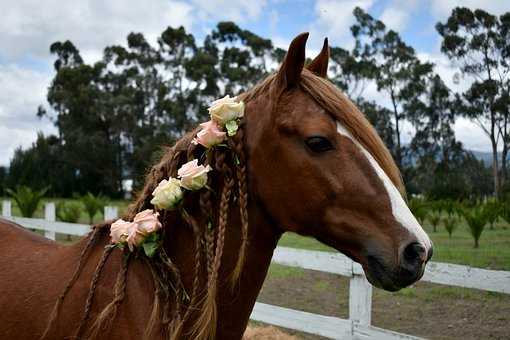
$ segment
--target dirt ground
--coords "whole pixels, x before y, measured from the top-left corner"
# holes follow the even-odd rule
[[[283,332],[275,327],[269,326],[249,326],[245,332],[244,337],[243,335],[243,340],[296,340],[299,339],[295,336],[289,335]]]
[[[372,324],[379,327],[430,339],[510,339],[510,295],[425,283],[419,283],[414,287],[407,288],[395,293],[386,292],[379,289],[374,289]],[[258,301],[305,311],[344,318],[348,318],[348,279],[334,275],[312,271],[280,267],[272,270],[264,285]],[[319,337],[285,330],[289,334],[294,335],[299,339],[323,339]]]

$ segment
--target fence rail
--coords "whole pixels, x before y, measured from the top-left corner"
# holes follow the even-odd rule
[[[305,312],[257,302],[251,316],[252,320],[258,321],[325,337],[333,339],[421,339],[413,336],[371,326],[372,294],[372,287],[366,279],[360,265],[354,262],[342,254],[298,249],[283,247],[277,247],[273,256],[272,262],[287,266],[319,271],[350,277],[349,294],[349,319],[344,319]],[[428,264],[422,281],[454,286],[478,289],[488,291],[510,294],[510,271],[489,270],[454,264],[432,262]],[[25,227],[44,231],[45,236],[54,240],[56,233],[75,235],[84,235],[91,229],[88,225],[59,222],[55,221],[55,203],[46,203],[45,208],[45,219],[39,219],[16,217],[11,215],[11,201],[2,201],[2,216]],[[106,220],[117,218],[118,213],[116,207],[105,207],[104,214]]]

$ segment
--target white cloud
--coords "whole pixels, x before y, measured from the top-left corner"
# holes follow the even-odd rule
[[[34,71],[25,69],[13,64],[0,66],[0,165],[7,165],[15,149],[20,146],[27,147],[35,140],[38,131],[42,131],[46,133],[55,132],[53,125],[46,119],[40,119],[36,117],[37,107],[41,104],[45,104],[46,88],[50,80],[48,75]]]
[[[465,149],[473,150],[478,151],[487,151],[491,150],[490,140],[480,127],[472,121],[465,118],[457,118],[454,129],[455,133],[456,139],[462,142]]]
[[[201,19],[211,21],[231,20],[240,23],[247,20],[255,20],[260,16],[267,4],[267,0],[239,0],[235,1],[229,0],[192,0],[192,3],[195,5]]]
[[[350,26],[354,23],[355,19],[353,15],[353,11],[355,7],[359,7],[365,10],[369,9],[373,5],[374,0],[346,0],[342,1],[328,0],[317,0],[315,4],[315,12],[317,19],[310,25],[311,39],[311,43],[315,48],[320,49],[323,37],[329,37],[331,46],[351,47],[353,43]]]
[[[192,6],[183,2],[167,0],[152,1],[148,2],[115,0],[70,1],[50,0],[43,1],[29,0],[18,0],[14,1],[2,1],[3,14],[0,23],[0,45],[10,47],[2,49],[0,56],[8,60],[15,60],[28,57],[45,58],[49,57],[49,45],[55,41],[69,39],[86,55],[99,56],[104,46],[116,43],[123,43],[128,33],[132,31],[141,31],[150,39],[155,39],[168,25],[177,26],[182,25],[189,28],[193,25],[193,19]]]
[[[379,19],[383,22],[391,29],[395,31],[400,32],[404,30],[407,26],[411,17],[417,9],[420,4],[418,0],[394,0],[389,2],[387,7],[383,11]]]
[[[471,9],[476,9],[480,8],[492,14],[499,15],[504,13],[510,11],[510,5],[508,1],[504,0],[432,0],[431,4],[432,12],[437,18],[441,20],[445,20],[450,15],[453,8],[458,7],[467,7]]]

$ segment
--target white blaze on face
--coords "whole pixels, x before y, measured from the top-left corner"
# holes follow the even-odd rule
[[[410,233],[416,237],[417,241],[425,247],[428,252],[431,248],[432,244],[430,239],[409,209],[402,196],[396,187],[385,172],[374,158],[352,135],[344,126],[337,122],[337,129],[338,133],[351,139],[355,145],[357,145],[368,160],[381,180],[389,196],[391,204],[392,211],[395,218],[403,227],[410,231]]]

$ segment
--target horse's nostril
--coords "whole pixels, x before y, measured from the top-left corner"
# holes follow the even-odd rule
[[[410,244],[404,249],[404,258],[406,262],[415,264],[413,263],[420,262],[421,265],[421,263],[426,261],[427,256],[425,247],[420,244],[416,242],[414,242]]]

